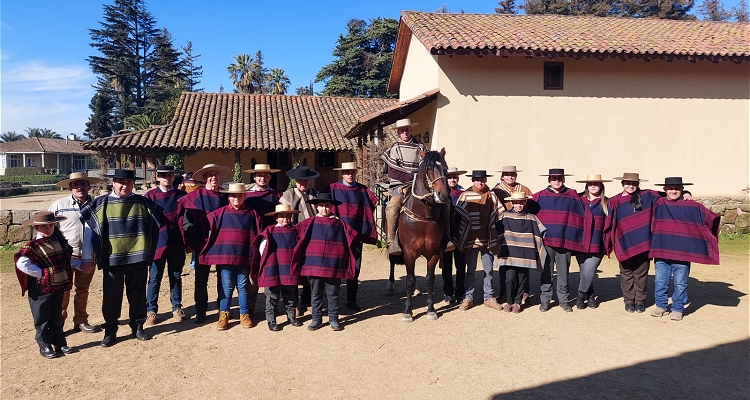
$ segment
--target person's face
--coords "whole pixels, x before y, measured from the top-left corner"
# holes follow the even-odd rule
[[[398,135],[399,133],[399,138],[402,142],[406,142],[410,140],[412,136],[412,130],[411,126],[405,126],[407,127],[402,127],[397,129]]]
[[[288,226],[291,222],[291,215],[289,214],[277,214],[276,218],[277,224],[284,226]]]
[[[483,177],[474,177],[476,178],[472,178],[472,183],[475,188],[481,190],[485,188],[486,186],[487,179]]]
[[[673,201],[679,199],[684,189],[684,186],[680,185],[666,185],[664,188],[668,199]]]
[[[553,190],[560,190],[564,185],[565,181],[565,177],[562,175],[551,175],[553,176],[549,176],[548,181]]]
[[[69,183],[69,189],[73,196],[80,202],[84,202],[88,197],[88,193],[90,189],[90,185],[88,181],[84,180],[76,180]]]
[[[52,235],[54,231],[55,227],[55,226],[54,222],[49,224],[37,225],[33,227],[44,237],[48,237]]]
[[[601,196],[601,191],[602,193],[601,185],[603,184],[596,182],[591,182],[587,183],[588,192],[593,196]]]
[[[446,180],[447,178],[448,185],[451,189],[455,189],[458,187],[459,177],[457,174],[453,174],[449,175],[446,175]]]
[[[211,172],[208,172],[203,175],[203,177],[205,184],[205,188],[211,190],[217,190],[221,183],[220,178],[220,174],[215,171]]]
[[[503,172],[501,176],[501,180],[505,183],[509,185],[511,185],[515,184],[517,177],[517,173],[513,172]]]
[[[245,194],[243,193],[230,193],[228,196],[228,200],[230,205],[235,209],[240,209],[243,207],[245,200]]]
[[[343,170],[342,173],[342,178],[345,183],[349,184],[353,184],[356,180],[356,170]]]
[[[254,181],[256,185],[262,189],[264,189],[268,187],[270,183],[271,175],[270,173],[266,172],[256,172],[254,175]]]
[[[524,210],[526,203],[526,201],[524,200],[518,201],[514,200],[513,202],[512,200],[513,210],[516,212],[521,212]]]
[[[310,180],[302,180],[299,179],[295,180],[296,187],[302,192],[305,192],[309,187]]]
[[[161,188],[170,188],[172,185],[174,181],[175,176],[173,172],[160,172],[158,173],[157,174],[157,180]]]
[[[622,184],[624,192],[628,194],[632,194],[637,190],[639,186],[639,182],[637,181],[623,181]]]
[[[116,195],[120,197],[125,197],[129,196],[132,192],[134,187],[134,180],[130,179],[122,179],[118,178],[113,180],[113,190]]]
[[[331,203],[323,202],[322,203],[318,203],[316,207],[319,215],[322,216],[326,217],[330,215],[330,211],[332,206]]]

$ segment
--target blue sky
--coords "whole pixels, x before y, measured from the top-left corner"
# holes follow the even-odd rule
[[[200,54],[199,62],[203,67],[203,77],[200,85],[206,92],[217,92],[222,84],[227,93],[233,90],[226,68],[237,54],[263,52],[265,66],[283,68],[291,81],[289,92],[294,94],[294,88],[308,85],[322,67],[333,60],[331,53],[339,34],[344,33],[347,21],[354,18],[367,20],[378,17],[399,18],[400,10],[435,11],[445,3],[451,12],[492,13],[497,2],[490,0],[449,0],[299,1],[152,0],[145,3],[160,27],[167,27],[177,48],[192,40],[195,54]],[[103,15],[103,3],[112,4],[111,0],[78,0],[67,2],[56,0],[3,0],[0,10],[0,131],[22,133],[29,127],[48,128],[62,135],[73,133],[82,135],[90,113],[88,106],[96,80],[85,59],[97,53],[90,46],[89,28],[98,28]],[[740,0],[731,0],[724,3],[728,10]],[[321,91],[324,83],[316,83],[315,90]]]

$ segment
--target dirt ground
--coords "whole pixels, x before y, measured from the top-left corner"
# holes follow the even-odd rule
[[[596,285],[601,307],[565,313],[558,306],[542,314],[535,301],[519,314],[506,314],[480,305],[465,313],[443,302],[438,303],[439,320],[426,320],[426,295],[415,298],[415,322],[401,323],[404,295],[385,296],[389,266],[380,248],[365,249],[359,299],[364,311],[352,314],[341,305],[344,332],[332,332],[327,326],[315,332],[286,325],[284,316],[277,317],[284,330],[270,333],[263,321],[264,296],[260,294],[253,316],[261,324],[251,329],[239,328],[236,299],[229,330],[216,331],[216,304],[210,304],[208,322],[198,326],[191,320],[172,323],[166,279],[160,294],[160,324],[147,329],[154,339],[142,343],[129,336],[126,302],[116,345],[109,348],[99,347],[103,334],[69,333],[67,342],[81,351],[52,361],[39,356],[27,299],[22,297],[12,267],[12,251],[0,251],[0,395],[4,398],[119,398],[124,397],[163,398],[437,398],[502,399],[541,398],[572,399],[584,398],[645,399],[719,398],[738,399],[750,397],[749,261],[748,241],[729,241],[721,243],[721,266],[693,265],[689,283],[690,302],[683,322],[648,316],[653,307],[652,295],[645,314],[628,314],[623,309],[616,261],[604,259]],[[101,275],[98,271],[90,293],[89,311],[91,324],[101,324]],[[183,304],[188,315],[193,316],[193,279],[186,266],[183,277]],[[397,293],[404,292],[404,266],[397,266]],[[532,271],[532,293],[539,294],[539,274]],[[21,208],[19,201],[2,200],[1,208]],[[577,288],[578,272],[574,261],[570,287]],[[442,300],[442,279],[436,278],[436,299]],[[426,267],[422,261],[416,270],[423,275]],[[215,276],[212,272],[208,288],[215,287]],[[477,292],[481,292],[481,275],[477,274]],[[302,319],[306,326],[310,322],[309,314]],[[653,289],[653,269],[648,290]],[[424,277],[417,279],[424,290]]]

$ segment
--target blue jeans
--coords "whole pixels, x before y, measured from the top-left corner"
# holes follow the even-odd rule
[[[478,255],[480,256],[483,269],[485,274],[483,282],[483,298],[485,301],[493,297],[493,288],[492,283],[493,277],[492,272],[494,255],[486,248],[473,248],[469,249],[465,249],[464,252],[466,261],[465,288],[465,299],[473,300],[474,286],[474,276],[477,265]]]
[[[147,312],[158,312],[158,301],[159,293],[165,267],[165,263],[167,268],[170,288],[170,298],[173,312],[182,308],[181,300],[182,294],[182,288],[181,275],[185,260],[185,254],[181,252],[176,252],[158,260],[154,260],[149,271],[149,278],[147,286]]]
[[[654,293],[656,306],[667,311],[668,299],[668,293],[670,278],[674,280],[674,290],[672,296],[672,312],[683,312],[685,303],[688,301],[688,293],[687,289],[690,267],[690,263],[679,261],[663,259],[655,259],[654,268],[655,266],[655,288]]]
[[[221,290],[218,294],[219,304],[219,311],[224,311],[228,312],[230,309],[232,297],[235,287],[237,288],[239,306],[240,314],[250,314],[248,290],[249,284],[249,266],[223,265],[216,265],[217,271],[221,280]]]

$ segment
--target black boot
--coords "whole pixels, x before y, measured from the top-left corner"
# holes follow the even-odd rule
[[[598,307],[597,299],[596,301],[594,290],[593,292],[593,289],[587,293],[588,299],[588,307],[594,309]]]
[[[582,309],[586,308],[587,293],[580,291],[578,293],[577,299],[576,306],[579,310]]]
[[[138,340],[143,341],[149,340],[151,337],[144,331],[142,323],[138,323],[132,330],[132,336]]]
[[[298,327],[302,326],[302,322],[299,321],[296,317],[294,311],[290,311],[292,312],[287,313],[288,321],[290,325],[294,327]]]

